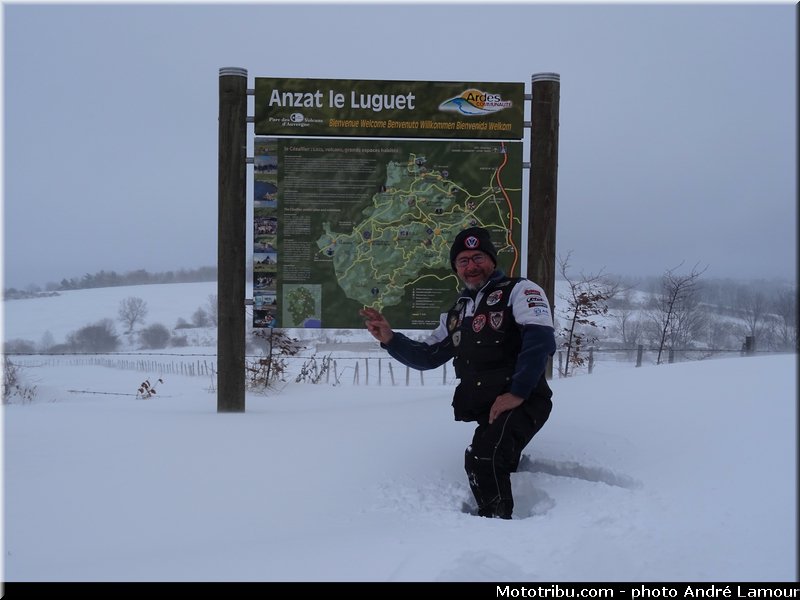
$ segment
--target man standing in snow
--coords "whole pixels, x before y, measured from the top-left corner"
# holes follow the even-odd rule
[[[523,449],[549,418],[552,394],[545,377],[547,359],[555,353],[554,326],[549,304],[542,287],[524,278],[508,278],[497,267],[497,254],[488,230],[472,226],[458,234],[450,250],[451,266],[465,286],[452,308],[441,316],[439,325],[424,342],[417,342],[393,330],[383,315],[372,307],[360,310],[368,330],[395,359],[417,370],[433,369],[452,359],[459,382],[452,403],[456,420],[478,422],[471,444],[465,451],[465,470],[481,516],[511,519],[513,508],[510,474],[516,471]]]

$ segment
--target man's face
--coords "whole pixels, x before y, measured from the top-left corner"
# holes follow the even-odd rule
[[[483,252],[471,250],[466,250],[461,252],[456,256],[455,263],[457,275],[464,283],[467,288],[471,290],[477,290],[484,286],[495,269],[495,265],[490,256]]]

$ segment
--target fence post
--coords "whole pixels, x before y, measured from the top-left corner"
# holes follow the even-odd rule
[[[358,380],[358,374],[359,364],[360,363],[356,362],[354,372],[354,384],[358,385],[359,381]]]
[[[639,344],[637,347],[637,352],[636,367],[641,367],[642,365],[643,349],[643,345]]]
[[[369,385],[369,358],[365,358],[365,385]]]
[[[443,373],[442,382],[443,385],[446,385],[446,369],[447,363],[444,363],[442,366]]]
[[[378,385],[381,386],[382,384],[382,359],[378,357]]]
[[[588,374],[592,374],[594,364],[593,347],[589,347],[588,368]]]
[[[409,386],[410,376],[410,369],[407,365],[406,367],[406,386]]]
[[[745,341],[745,355],[751,356],[755,354],[755,336],[746,336]]]
[[[391,385],[394,386],[395,384],[394,376],[393,374],[393,370],[391,362],[389,363],[388,364],[389,372],[391,381]]]
[[[562,351],[558,351],[558,367],[559,377],[563,377],[563,355]]]
[[[668,362],[669,364],[673,364],[674,362],[674,349],[672,348],[670,348],[668,354]]]

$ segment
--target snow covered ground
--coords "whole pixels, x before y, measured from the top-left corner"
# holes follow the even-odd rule
[[[152,399],[133,396],[142,379],[158,375],[89,365],[49,364],[30,356],[19,374],[37,391],[34,403],[4,405],[4,577],[6,581],[511,581],[531,582],[620,581],[794,581],[797,567],[797,355],[772,355],[609,370],[553,381],[554,407],[550,420],[526,450],[526,469],[514,475],[515,517],[510,521],[482,519],[461,512],[470,494],[463,468],[463,452],[474,426],[453,421],[450,405],[452,385],[419,385],[417,378],[367,385],[288,384],[277,393],[248,393],[244,414],[219,414],[209,378],[168,375]],[[97,318],[114,317],[119,297],[78,317],[62,304],[63,333],[36,300],[6,302],[6,337],[39,339],[45,326],[57,338]],[[171,303],[172,312],[153,318],[171,326],[178,315],[187,318],[215,289],[199,288]]]

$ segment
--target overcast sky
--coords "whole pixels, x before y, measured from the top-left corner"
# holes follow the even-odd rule
[[[4,286],[23,287],[104,270],[169,270],[217,263],[217,132],[219,67],[247,68],[251,88],[255,77],[524,82],[529,93],[531,74],[552,71],[561,75],[557,254],[572,252],[571,263],[576,269],[631,275],[658,275],[680,263],[709,265],[705,277],[796,278],[797,198],[796,7],[792,4],[550,5],[540,4],[323,4],[208,4],[69,5],[11,4],[3,5],[4,99]]]

